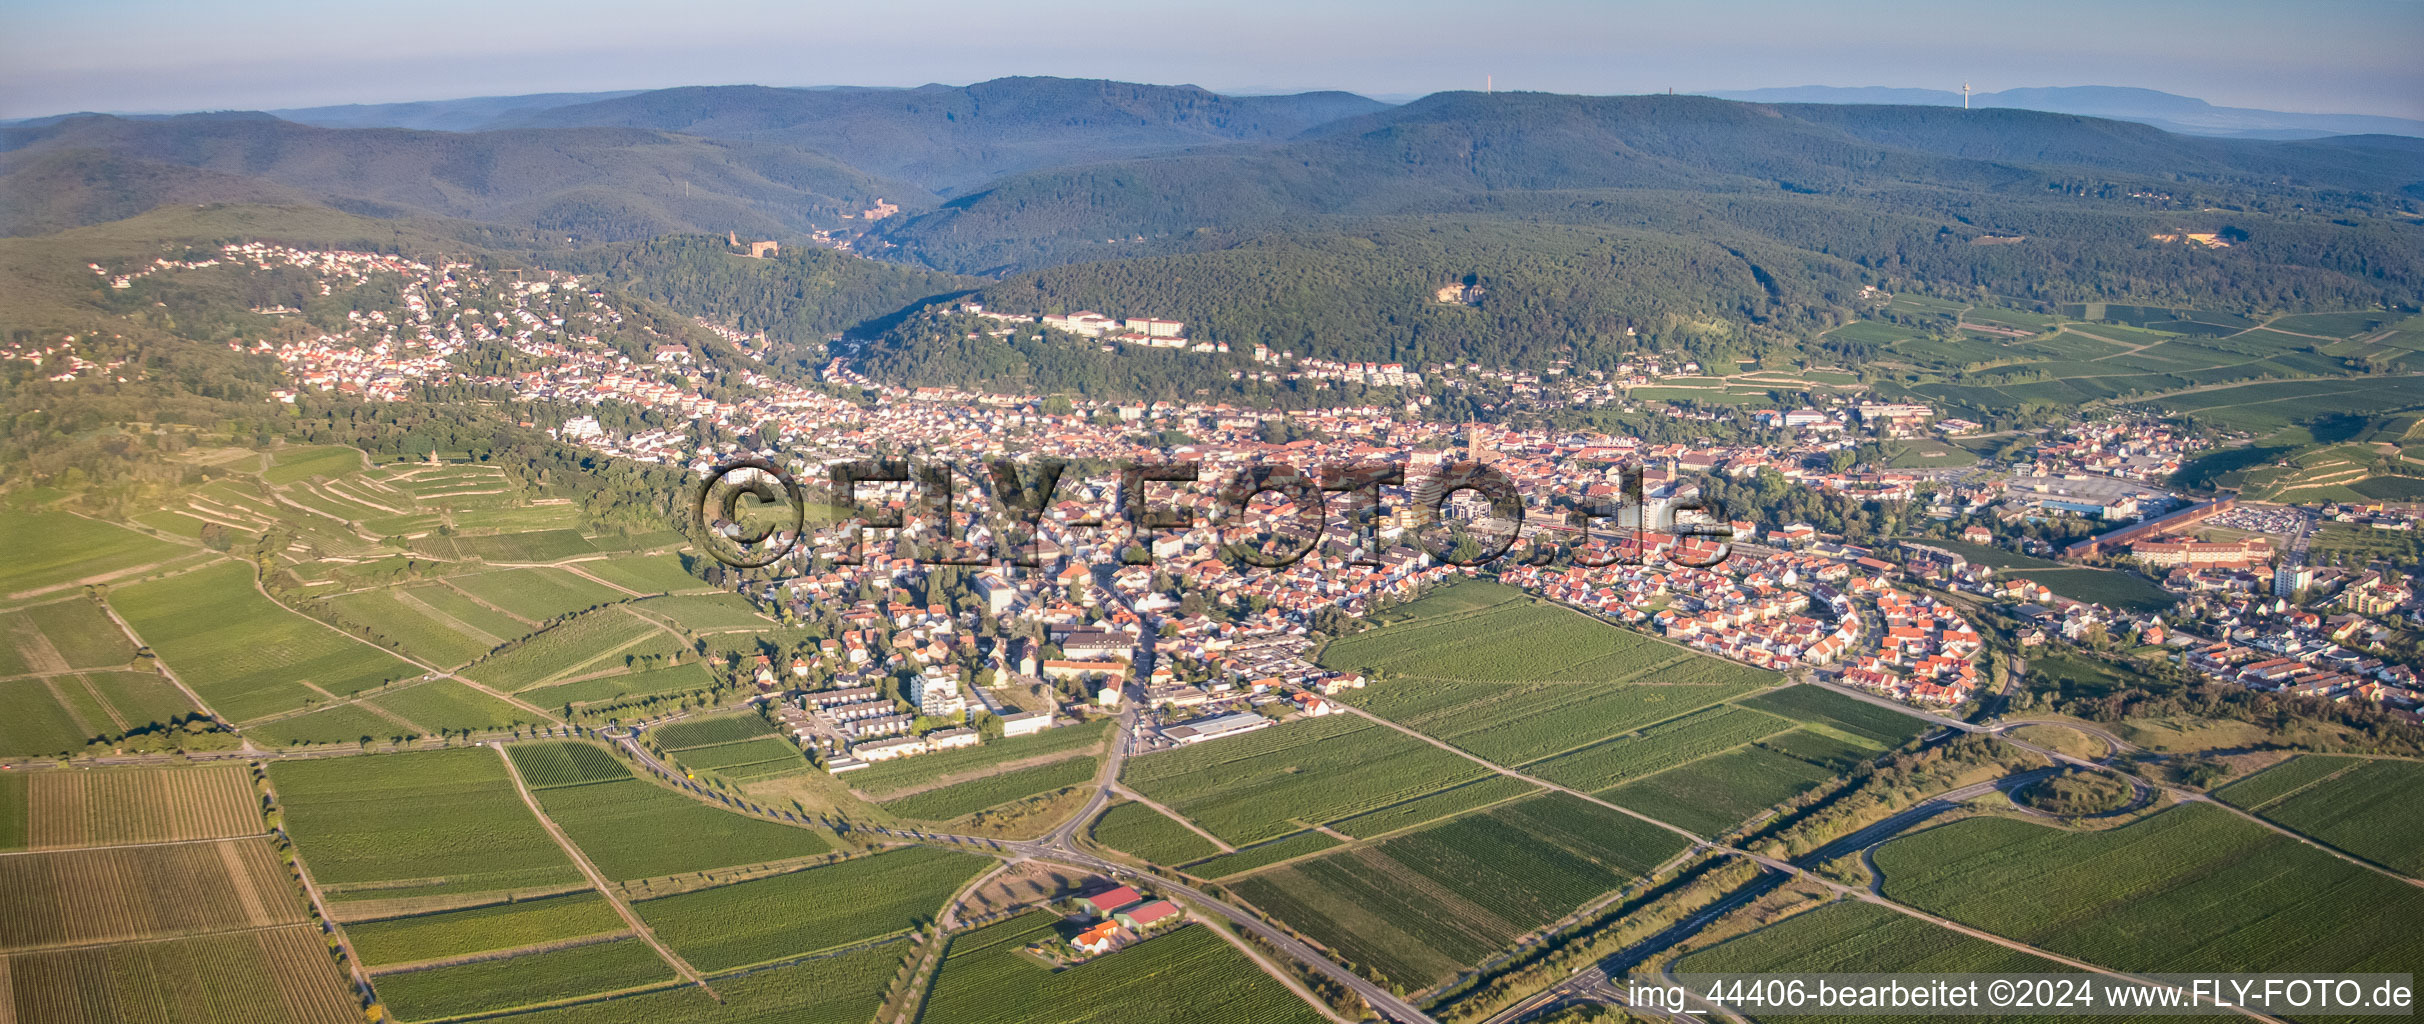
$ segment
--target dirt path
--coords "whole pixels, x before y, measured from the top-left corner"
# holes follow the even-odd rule
[[[636,936],[649,944],[667,964],[686,980],[697,985],[720,1004],[723,1000],[701,974],[656,937],[653,931],[615,891],[610,883],[587,857],[543,810],[501,743],[490,743],[491,747],[504,762],[522,800],[534,816],[589,880],[593,888],[616,910]]]

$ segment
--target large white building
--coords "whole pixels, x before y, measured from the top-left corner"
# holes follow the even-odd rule
[[[910,681],[910,697],[921,715],[944,717],[964,714],[967,703],[955,673],[942,666],[932,666]]]

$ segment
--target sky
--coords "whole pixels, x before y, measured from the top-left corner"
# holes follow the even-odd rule
[[[2424,117],[2424,0],[2037,0],[1890,0],[1840,5],[1791,0],[1716,0],[1655,4],[1582,0],[1236,0],[1147,3],[1092,0],[789,0],[703,0],[663,5],[614,0],[421,0],[408,4],[319,0],[9,0],[0,6],[0,119],[79,111],[148,112],[285,107],[712,84],[915,86],[1026,74],[1095,77],[1249,93],[1334,87],[1390,99],[1481,86],[1589,94],[1724,90],[1809,85],[2001,89],[2032,86],[2111,85],[2161,89],[2232,107]]]

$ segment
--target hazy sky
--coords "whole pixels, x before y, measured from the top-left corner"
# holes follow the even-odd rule
[[[1839,6],[1788,0],[1707,0],[1662,4],[1528,0],[1236,0],[1166,3],[1083,0],[905,0],[845,3],[702,0],[664,6],[613,0],[421,0],[408,4],[305,0],[8,0],[0,5],[0,118],[65,112],[265,108],[523,93],[745,83],[773,85],[963,83],[1012,74],[1097,77],[1247,92],[1331,87],[1385,96],[1478,87],[1492,74],[1498,88],[1601,94],[1811,85],[2003,88],[2091,84],[2151,87],[2234,106],[2424,118],[2424,0],[2037,0],[1888,0]]]

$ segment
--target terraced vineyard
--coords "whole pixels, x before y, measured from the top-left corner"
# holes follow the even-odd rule
[[[2006,818],[1969,819],[1896,839],[1874,852],[1887,896],[1983,929],[2105,966],[2132,971],[2402,971],[2424,960],[2424,937],[2411,926],[2424,916],[2424,890],[2349,864],[2210,805],[2187,804],[2109,831],[2076,833]]]
[[[1484,770],[1457,756],[1380,726],[1345,715],[1288,723],[1211,743],[1129,758],[1122,779],[1128,786],[1184,815],[1235,846],[1294,832],[1302,825],[1346,817],[1479,777]]]
[[[1050,913],[1032,913],[954,937],[932,984],[924,1019],[972,1024],[1315,1024],[1325,1019],[1204,926],[1185,926],[1057,973],[1022,951],[1027,944],[1052,940],[1060,919]]]
[[[1667,861],[1687,846],[1680,836],[1567,795],[1552,792],[1354,849],[1348,849],[1229,881],[1232,891],[1317,941],[1373,978],[1413,989],[1431,986],[1502,948],[1519,936],[1557,919]]]

